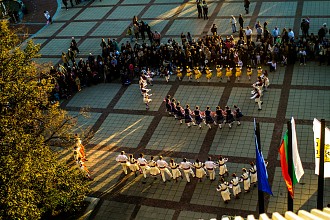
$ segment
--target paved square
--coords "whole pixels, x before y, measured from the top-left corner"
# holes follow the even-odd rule
[[[258,16],[291,16],[295,15],[296,10],[297,6],[297,2],[293,1],[289,2],[263,2]]]
[[[243,4],[241,0],[240,2],[233,2],[223,3],[223,4],[220,10],[217,15],[218,16],[229,16],[234,15],[236,18],[238,23],[238,15],[242,13],[243,17],[248,17],[252,15],[254,11],[256,4],[256,2],[252,2],[252,0],[249,7],[249,14],[247,14],[243,13],[244,9],[244,2]],[[247,25],[245,26],[248,26],[248,23],[246,23]]]
[[[121,6],[117,7],[111,15],[109,15],[108,19],[132,19],[134,15],[138,15],[144,8],[146,6],[133,6],[127,5],[125,6]]]
[[[299,65],[299,60],[294,67],[292,82],[293,85],[304,85],[309,86],[307,85],[314,86],[327,86],[328,84],[326,80],[325,80],[328,76],[326,69],[329,67],[325,66],[318,66],[312,65],[317,63],[309,63],[307,62],[306,66],[303,66]]]
[[[68,37],[77,36],[83,36],[87,34],[91,28],[93,28],[96,24],[96,22],[72,22],[61,31],[57,36],[70,36]]]
[[[53,55],[61,55],[63,51],[64,52],[66,53],[68,51],[68,47],[69,47],[71,42],[71,38],[66,38],[68,39],[54,39],[49,42],[44,46],[42,48],[40,51],[40,54],[46,55],[44,54]]]
[[[303,8],[302,15],[305,16],[328,16],[329,14],[328,10],[330,7],[330,2],[328,1],[304,1],[303,4]]]
[[[172,217],[174,213],[175,210],[159,208],[147,206],[141,206],[141,207],[136,217],[136,219],[141,219],[148,220],[159,219],[163,220],[172,219]]]
[[[113,7],[94,7],[90,8],[86,8],[79,16],[74,19],[76,20],[91,20],[100,19],[104,17],[112,8]]]
[[[118,220],[123,220],[130,219],[130,217],[134,209],[135,205],[126,203],[122,203],[113,201],[103,201],[105,202],[101,204],[100,211],[95,217],[96,220],[105,220],[109,219],[109,216],[111,216],[111,219]]]
[[[151,5],[148,10],[143,14],[142,18],[151,18],[164,19],[173,17],[177,12],[178,8],[179,10],[180,5],[163,5],[160,7],[156,5]]]
[[[98,36],[106,38],[106,36],[109,36],[111,38],[114,36],[118,36],[122,34],[124,31],[126,34],[126,30],[130,24],[130,21],[119,21],[115,22],[111,21],[104,21],[95,29],[91,35],[92,36]],[[110,27],[112,28],[109,28]]]

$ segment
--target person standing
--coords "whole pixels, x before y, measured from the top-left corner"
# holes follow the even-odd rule
[[[167,173],[167,175],[171,178],[173,177],[171,173],[170,172],[167,167],[168,167],[168,164],[165,160],[164,161],[162,156],[159,156],[159,160],[156,161],[158,162],[156,162],[159,169],[160,170],[163,181],[165,184],[166,180],[165,173]]]
[[[258,26],[256,30],[257,34],[257,38],[256,41],[258,41],[259,39],[260,43],[262,39],[263,29],[261,26]]]
[[[160,174],[160,171],[158,167],[157,168],[157,164],[155,160],[154,162],[154,156],[151,156],[151,160],[148,162],[148,166],[150,167],[149,171],[150,175],[154,176],[155,181],[157,178],[156,176]]]
[[[129,36],[131,44],[133,41],[133,31],[131,26],[129,26],[127,30],[126,35]]]
[[[221,192],[221,195],[224,201],[227,205],[230,200],[230,196],[231,194],[229,190],[228,185],[229,185],[227,181],[226,183],[225,181],[222,177],[220,180],[220,185],[216,188],[218,189],[216,190]]]
[[[144,158],[144,154],[142,153],[140,153],[140,157],[137,159],[143,174],[144,178],[145,179],[146,179],[147,175],[146,177],[147,171],[151,168],[148,165],[148,163],[146,159]],[[142,183],[144,184],[147,182],[144,180]]]
[[[120,151],[122,152],[116,157],[116,161],[121,165],[123,170],[125,174],[126,176],[127,174],[127,167],[129,166],[128,157],[126,156],[124,151]]]
[[[251,162],[250,164],[251,166],[249,170],[250,175],[251,179],[251,185],[254,185],[254,187],[258,186],[256,185],[257,181],[257,169],[255,164],[253,163],[255,162]]]
[[[168,95],[167,96],[164,101],[165,101],[165,104],[166,108],[165,112],[168,112],[169,115],[173,114],[172,113],[171,101],[171,97],[172,96]]]
[[[216,167],[216,163],[214,163],[211,159],[211,157],[208,157],[208,161],[205,162],[205,167],[208,171],[209,173],[209,177],[211,181],[214,181],[216,179],[215,174],[215,170],[217,166]]]
[[[245,31],[246,38],[248,46],[250,43],[251,45],[252,37],[252,30],[248,25]]]
[[[206,175],[206,173],[203,167],[204,165],[203,163],[198,160],[200,159],[196,159],[196,160],[193,165],[195,167],[196,175],[196,176],[199,180],[199,182],[202,182],[202,178]]]
[[[228,158],[224,158],[220,155],[218,162],[219,166],[219,174],[222,179],[226,173],[227,177],[228,175],[228,170],[226,164],[226,163],[228,160]]]
[[[153,35],[153,39],[157,45],[160,45],[161,34],[157,31],[155,31]]]
[[[191,162],[190,162],[186,160],[188,159],[184,158],[180,165],[180,168],[183,169],[187,182],[190,183],[190,177],[188,176],[192,175],[192,177],[195,177],[195,175],[192,169],[191,170],[192,166]]]
[[[172,171],[172,172],[173,179],[177,182],[179,181],[177,180],[180,176],[183,179],[181,172],[179,169],[179,165],[173,161],[175,160],[173,159],[170,160],[170,165],[169,165]]]
[[[250,180],[249,175],[245,167],[244,169],[243,167],[242,172],[243,172],[241,176],[242,180],[243,178],[243,183],[245,192],[250,192]]]
[[[261,100],[261,93],[260,88],[259,90],[256,86],[254,89],[254,93],[252,97],[249,99],[255,99],[255,101],[258,105],[258,110],[262,110],[261,104],[262,106],[263,102]]]
[[[50,22],[52,25],[53,21],[52,23],[52,18],[49,12],[50,11],[44,11],[44,15],[47,21],[47,26]]]
[[[239,178],[235,175],[237,174],[233,173],[232,176],[233,177],[231,181],[229,182],[232,184],[233,194],[237,200],[238,198],[239,200],[239,193],[241,193],[241,188],[239,182]]]
[[[68,6],[67,8],[68,5],[68,2],[67,1],[69,0],[62,0],[63,5],[65,6],[66,10],[68,10]]]
[[[203,18],[202,11],[202,6],[200,2],[197,3],[198,19],[199,18]]]
[[[239,14],[239,22],[240,28],[243,28],[244,26],[244,17],[243,19],[242,14]]]
[[[74,37],[72,37],[71,41],[71,45],[70,46],[72,51],[77,52],[75,53],[80,53],[77,43]]]
[[[232,32],[235,33],[237,31],[236,26],[236,22],[237,24],[236,19],[232,14],[231,16],[230,23],[232,28]]]
[[[217,36],[217,25],[215,24],[213,24],[211,28],[211,31],[212,35]]]
[[[208,18],[208,6],[206,2],[207,1],[203,1],[202,8],[203,12],[203,16],[204,20],[207,20]]]
[[[244,7],[247,15],[248,13],[249,15],[249,11],[250,1],[248,0],[244,0]]]
[[[303,38],[307,38],[309,29],[309,22],[305,19],[303,19],[301,23],[301,27],[300,25],[302,32]]]
[[[130,163],[129,167],[132,172],[134,172],[136,178],[137,174],[137,171],[139,171],[139,168],[137,160],[134,158],[132,154],[130,154],[129,157],[129,163]]]
[[[237,123],[238,126],[242,125],[241,124],[240,120],[243,115],[240,109],[237,105],[234,105],[235,116]]]

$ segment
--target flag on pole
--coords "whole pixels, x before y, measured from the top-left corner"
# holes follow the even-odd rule
[[[314,118],[313,125],[314,137],[315,157],[315,174],[319,175],[320,154],[320,148],[321,126],[321,122]],[[325,130],[325,135],[324,140],[325,138],[325,142],[324,151],[325,149],[324,158],[324,178],[329,178],[330,176],[330,129],[326,127]]]
[[[291,120],[292,142],[292,150],[293,164],[289,165],[288,162],[288,131],[285,132],[281,145],[279,149],[281,166],[282,170],[282,174],[287,186],[288,190],[289,191],[292,198],[294,194],[293,189],[293,185],[299,182],[304,172],[300,158],[298,150],[297,138],[296,135],[295,122],[293,116]],[[289,168],[292,169],[293,177],[291,181],[288,170]]]
[[[271,195],[273,195],[268,180],[268,175],[265,162],[263,156],[262,152],[259,150],[258,143],[258,139],[256,133],[256,122],[254,118],[254,128],[255,136],[256,154],[256,165],[257,169],[258,185],[258,189]]]

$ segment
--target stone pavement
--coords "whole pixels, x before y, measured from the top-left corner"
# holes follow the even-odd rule
[[[239,215],[258,214],[257,189],[247,194],[243,193],[240,200],[233,199],[229,204],[224,204],[219,193],[215,189],[218,183],[205,180],[199,184],[195,178],[189,185],[184,181],[164,183],[149,177],[146,184],[142,184],[142,174],[135,178],[133,174],[124,176],[120,167],[115,161],[116,155],[123,150],[136,156],[142,151],[149,160],[151,155],[163,155],[167,161],[172,157],[179,163],[184,156],[192,162],[197,158],[203,161],[210,155],[214,158],[223,155],[229,158],[228,168],[230,173],[241,173],[241,168],[248,167],[249,162],[255,160],[255,149],[253,131],[253,118],[260,122],[261,130],[261,144],[265,159],[269,162],[268,173],[274,196],[265,195],[265,201],[267,213],[286,211],[287,193],[281,174],[278,151],[282,136],[286,129],[286,122],[292,115],[296,120],[299,149],[305,172],[301,181],[295,188],[294,210],[303,209],[309,210],[316,207],[317,176],[313,174],[314,160],[312,121],[314,117],[330,121],[330,78],[326,66],[319,66],[314,62],[308,62],[306,66],[293,65],[279,68],[275,73],[270,73],[270,88],[263,97],[264,104],[262,111],[257,111],[257,107],[250,98],[251,83],[244,74],[240,82],[236,82],[234,78],[229,82],[220,82],[214,76],[208,84],[204,76],[199,84],[187,80],[179,81],[172,77],[168,84],[161,78],[156,78],[152,90],[153,96],[150,111],[146,111],[136,83],[126,88],[114,83],[102,84],[84,89],[62,105],[74,116],[82,107],[89,107],[89,118],[78,118],[79,129],[90,129],[95,133],[87,146],[88,166],[93,173],[92,191],[91,195],[101,199],[97,208],[92,214],[92,219],[205,219],[215,218],[220,219],[222,215]],[[210,20],[197,19],[195,0],[96,0],[90,3],[86,1],[68,10],[59,10],[54,17],[54,23],[45,28],[33,38],[36,43],[40,43],[42,57],[38,62],[51,62],[55,64],[59,62],[61,52],[67,50],[72,36],[76,38],[81,52],[78,57],[86,58],[89,53],[100,54],[100,46],[101,38],[117,38],[119,42],[126,42],[126,29],[135,15],[149,23],[152,29],[161,32],[164,42],[171,37],[179,40],[182,31],[192,33],[194,39],[210,33],[211,24],[216,23],[222,35],[230,34],[229,18],[231,14],[244,14],[243,2],[239,0],[208,1]],[[312,19],[310,31],[315,33],[324,22],[330,24],[330,1],[275,0],[251,1],[250,14],[245,15],[245,26],[252,26],[258,21],[268,21],[270,31],[277,25],[280,29],[292,27],[297,36],[301,20],[308,16]],[[200,105],[203,110],[209,104],[214,111],[215,106],[236,105],[241,107],[244,115],[241,127],[235,126],[230,130],[227,126],[221,130],[214,127],[211,131],[204,127],[200,130],[195,127],[189,129],[165,114],[163,99],[168,93],[183,103],[188,103],[192,106]],[[325,205],[330,202],[330,183],[327,179],[325,187]],[[71,158],[71,152],[63,151],[62,155]]]

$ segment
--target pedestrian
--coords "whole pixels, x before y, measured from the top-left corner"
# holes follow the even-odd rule
[[[298,56],[300,61],[300,65],[306,65],[306,52],[303,47],[301,47],[298,53]]]
[[[126,176],[127,174],[127,168],[130,164],[129,163],[128,157],[126,156],[124,151],[120,151],[122,152],[116,157],[116,161],[121,165],[123,170],[125,174]]]
[[[137,159],[139,164],[140,168],[142,171],[144,177],[144,181],[141,183],[145,184],[146,183],[145,179],[147,178],[147,172],[149,171],[150,167],[149,168],[147,160],[144,158],[144,154],[142,153],[140,153],[140,157]]]
[[[234,117],[232,112],[230,108],[228,107],[230,106],[225,106],[226,120],[226,122],[225,123],[229,125],[229,128],[232,128],[232,125],[234,121]]]
[[[219,174],[222,179],[226,173],[227,177],[229,175],[228,170],[226,164],[226,163],[228,160],[228,158],[224,158],[220,155],[218,162],[219,168]]]
[[[211,111],[209,106],[207,106],[205,112],[204,110],[205,116],[205,121],[207,125],[209,128],[210,131],[211,129],[211,124],[215,124],[214,119],[212,117],[212,111]]]
[[[80,53],[77,43],[74,37],[72,37],[71,41],[71,45],[70,46],[71,50],[77,53]]]
[[[160,171],[158,167],[157,168],[157,163],[158,162],[154,161],[154,156],[151,156],[151,160],[148,162],[148,166],[150,167],[149,171],[150,175],[154,177],[155,181],[156,180],[158,175],[160,175],[161,172]]]
[[[230,23],[232,28],[232,32],[235,33],[237,31],[236,26],[236,22],[237,24],[236,19],[232,14],[231,16]]]
[[[238,21],[241,29],[242,28],[244,27],[244,19],[242,15],[243,14],[239,14],[239,18]]]
[[[255,99],[255,101],[258,105],[258,110],[262,110],[261,104],[262,106],[263,102],[261,100],[261,92],[259,88],[255,87],[253,91],[253,95],[252,93],[253,96],[249,99]]]
[[[303,38],[307,38],[308,34],[309,36],[308,30],[309,32],[309,21],[306,20],[308,19],[303,19],[301,23],[301,26],[300,27],[302,31]]]
[[[201,110],[200,112],[199,106],[196,106],[194,111],[195,119],[196,124],[198,125],[200,129],[202,128],[201,123],[204,121],[201,115]]]
[[[203,18],[202,11],[202,7],[201,2],[198,2],[197,4],[198,18]]]
[[[205,167],[208,171],[209,175],[209,179],[212,181],[214,181],[216,179],[215,174],[215,170],[217,166],[216,167],[216,163],[214,163],[211,159],[211,157],[208,157],[208,161],[205,162]]]
[[[274,45],[276,41],[276,40],[278,37],[279,35],[280,37],[280,32],[277,26],[275,26],[275,27],[272,31],[271,36],[272,34]]]
[[[221,195],[224,201],[224,203],[228,204],[229,200],[230,202],[230,197],[231,193],[230,193],[228,185],[229,185],[228,182],[224,182],[226,181],[222,178],[220,180],[220,185],[216,188],[218,189],[216,190],[221,192]]]
[[[262,39],[263,29],[261,26],[259,26],[256,28],[257,36],[256,41],[260,41],[260,43]]]
[[[194,168],[195,166],[196,176],[199,180],[199,182],[202,182],[202,178],[206,175],[206,173],[203,167],[204,165],[203,163],[198,160],[200,159],[196,159],[196,160],[193,164]]]
[[[171,178],[173,177],[169,170],[168,171],[168,167],[169,167],[167,162],[164,160],[162,156],[159,156],[159,160],[156,161],[158,162],[156,162],[159,169],[160,170],[163,182],[165,183],[166,181],[165,173]]]
[[[68,7],[68,2],[67,1],[69,0],[62,0],[63,5],[64,5],[66,10],[68,10],[68,8],[67,5]]]
[[[253,163],[255,162],[250,162],[251,167],[250,167],[249,171],[251,180],[251,185],[254,185],[254,187],[258,186],[256,185],[257,181],[257,169],[255,164]]]
[[[133,27],[133,31],[135,36],[135,40],[138,41],[139,37],[139,28],[138,24],[134,24]]]
[[[249,11],[250,1],[248,0],[244,0],[244,7],[247,15],[248,13],[249,15]]]
[[[136,178],[137,175],[137,171],[139,172],[140,169],[138,165],[138,161],[134,158],[132,154],[130,154],[129,157],[129,163],[130,163],[129,167],[132,173],[133,172]]]
[[[242,168],[242,172],[243,172],[241,176],[241,177],[243,181],[244,189],[246,193],[249,192],[250,192],[250,180],[249,175],[246,169],[247,168]]]
[[[207,20],[208,18],[208,6],[206,2],[207,1],[203,1],[202,5],[203,15],[204,20]]]
[[[235,118],[237,122],[237,125],[240,126],[241,124],[240,120],[243,116],[243,115],[240,109],[237,105],[234,105]]]
[[[176,101],[173,97],[170,104],[171,106],[171,112],[172,110],[171,114],[175,117],[176,120],[177,118],[177,114]]]
[[[217,25],[215,24],[213,24],[211,28],[211,33],[215,36],[217,36]]]
[[[52,25],[53,21],[52,23],[52,18],[49,12],[50,11],[44,11],[44,15],[47,21],[47,26],[50,22]]]
[[[239,200],[239,195],[241,192],[241,188],[239,182],[239,178],[235,175],[237,174],[233,173],[232,176],[233,177],[231,181],[229,182],[232,184],[233,194],[237,200],[238,198]]]
[[[186,160],[188,159],[184,158],[180,165],[180,168],[183,169],[187,182],[190,183],[190,177],[188,176],[192,175],[192,177],[195,177],[195,175],[192,169],[191,170],[192,166],[191,162],[190,162]]]
[[[170,165],[169,165],[172,171],[172,172],[173,179],[177,182],[179,181],[177,180],[180,176],[183,179],[181,172],[179,169],[179,165],[173,161],[175,160],[173,159],[170,160]]]

